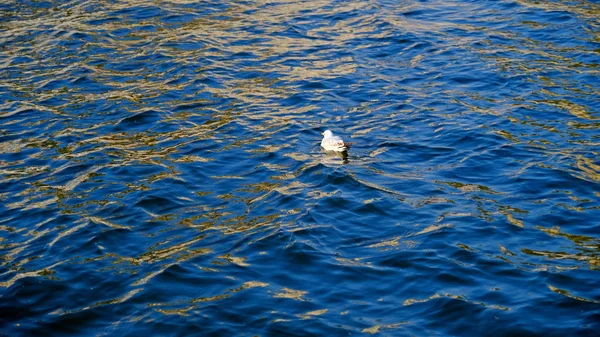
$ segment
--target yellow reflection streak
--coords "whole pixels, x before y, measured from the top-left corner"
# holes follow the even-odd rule
[[[580,301],[592,303],[600,304],[600,301],[595,300],[573,295],[569,292],[565,290],[557,288],[549,284],[548,283],[548,288],[552,291],[554,292],[573,299]]]
[[[114,299],[97,302],[89,306],[84,307],[79,309],[69,310],[66,311],[61,308],[56,310],[49,314],[56,315],[64,315],[76,313],[88,310],[93,308],[110,305],[119,304],[124,302],[143,290],[143,288],[139,288],[137,289],[133,289],[128,292],[124,295],[120,297]]]
[[[376,325],[372,327],[363,329],[361,332],[367,333],[370,334],[375,334],[380,332],[380,330],[385,329],[394,329],[398,328],[403,325],[410,323],[409,321],[406,321],[402,322],[391,324]]]
[[[18,273],[11,279],[7,281],[0,282],[0,287],[6,288],[10,287],[17,281],[23,278],[30,277],[38,277],[40,276],[47,277],[55,273],[52,269],[53,268],[63,263],[62,261],[61,261],[39,270]]]
[[[319,316],[324,314],[328,312],[328,309],[319,309],[321,310],[316,310],[304,313],[305,314],[297,314],[296,316],[302,319],[311,319],[315,317],[315,316]]]
[[[466,297],[458,295],[448,294],[449,293],[444,294],[440,294],[436,293],[436,294],[432,295],[425,299],[408,299],[403,302],[403,306],[409,306],[414,304],[423,303],[436,299],[442,298],[444,297],[456,300],[458,300],[473,304],[480,305],[484,307],[499,310],[506,311],[510,310],[510,308],[498,305],[489,305],[485,303],[481,302],[476,302],[468,300]]]
[[[281,291],[273,295],[274,298],[280,298],[293,299],[299,301],[307,301],[302,297],[308,293],[307,291],[297,290],[292,289],[283,287]]]

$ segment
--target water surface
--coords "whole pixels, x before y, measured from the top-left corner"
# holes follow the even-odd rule
[[[328,1],[36,1],[0,3],[0,335],[189,336],[341,336],[374,334],[384,336],[596,336],[600,330],[600,159],[600,4],[590,1]],[[326,128],[356,144],[346,156],[322,152],[318,144]]]

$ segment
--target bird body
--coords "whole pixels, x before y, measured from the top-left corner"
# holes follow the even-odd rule
[[[326,150],[330,151],[343,152],[347,150],[350,146],[350,144],[345,142],[339,137],[334,135],[330,130],[326,130],[323,134],[324,137],[321,142],[321,146]]]

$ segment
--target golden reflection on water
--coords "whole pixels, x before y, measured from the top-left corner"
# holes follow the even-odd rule
[[[591,270],[596,270],[600,268],[600,238],[590,236],[569,234],[562,231],[560,227],[556,226],[548,228],[539,226],[537,226],[537,229],[551,236],[565,238],[572,241],[577,251],[576,253],[572,253],[561,251],[533,250],[533,249],[524,248],[520,251],[528,255],[544,257],[548,260],[568,260],[586,262]],[[571,268],[578,268],[579,264],[574,263]]]
[[[543,9],[549,11],[556,11],[573,12],[584,17],[589,18],[596,18],[600,17],[600,5],[594,2],[589,1],[585,0],[579,0],[576,6],[573,6],[567,3],[557,2],[543,2],[528,0],[516,0],[516,2],[524,6],[529,7]]]
[[[426,298],[424,299],[416,299],[410,298],[405,300],[403,303],[404,306],[408,306],[420,303],[425,303],[432,300],[443,298],[447,298],[455,300],[463,301],[472,304],[479,305],[484,307],[498,310],[507,311],[511,310],[510,308],[498,305],[493,305],[487,304],[483,302],[477,302],[469,300],[463,296],[459,295],[455,295],[446,293],[447,294],[441,294],[437,293]]]
[[[128,300],[138,293],[144,289],[142,287],[137,289],[133,289],[122,296],[109,300],[100,301],[88,306],[83,307],[78,309],[68,310],[64,310],[61,308],[54,311],[49,314],[54,315],[69,315],[92,309],[94,308],[122,303]]]
[[[548,283],[548,288],[552,291],[554,292],[573,299],[580,301],[598,304],[600,304],[600,301],[589,299],[571,294],[569,291],[562,289],[557,288],[549,284]]]
[[[362,332],[370,334],[376,334],[381,332],[381,330],[396,329],[400,327],[409,323],[411,322],[406,321],[408,322],[402,322],[391,324],[386,324],[380,325],[382,324],[375,325],[369,328],[366,328],[361,331]]]
[[[152,303],[148,304],[148,307],[152,307],[157,312],[167,315],[178,315],[187,316],[189,311],[200,308],[206,303],[217,302],[228,298],[234,295],[235,293],[249,289],[256,288],[264,288],[270,285],[267,283],[256,281],[248,281],[236,288],[229,289],[228,292],[219,295],[207,297],[199,297],[191,300],[157,303]],[[177,308],[167,309],[163,307],[179,307],[185,305],[183,308]]]
[[[287,288],[283,287],[281,291],[273,295],[274,298],[280,298],[293,299],[299,301],[305,301],[304,296],[308,293],[307,291],[297,290]]]
[[[0,283],[0,287],[7,288],[11,287],[14,283],[21,279],[28,277],[44,277],[49,279],[53,279],[55,277],[51,276],[56,272],[51,269],[64,263],[61,261],[42,269],[38,270],[30,271],[18,272],[10,279],[6,281]]]
[[[315,310],[307,312],[303,314],[301,314],[295,315],[298,317],[305,320],[315,318],[313,317],[318,316],[326,314],[329,310],[327,309],[318,309],[320,310]]]
[[[584,177],[591,181],[600,182],[600,165],[594,164],[592,159],[584,157],[580,155],[576,155],[576,165],[581,171],[584,175]]]

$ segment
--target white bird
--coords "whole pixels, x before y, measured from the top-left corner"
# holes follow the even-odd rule
[[[332,131],[327,130],[322,133],[324,137],[321,142],[321,146],[326,150],[330,151],[343,152],[350,148],[351,143],[345,143],[340,137],[333,135]]]

